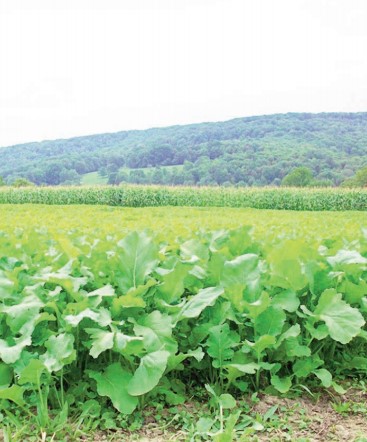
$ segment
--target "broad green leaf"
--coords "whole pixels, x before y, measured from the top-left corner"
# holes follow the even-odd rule
[[[312,337],[318,340],[322,340],[326,338],[329,334],[327,326],[323,323],[319,325],[316,327],[314,327],[314,321],[309,321],[311,322],[306,322],[304,325],[306,329],[310,334]],[[301,306],[301,309],[304,310],[304,306]],[[312,316],[311,312],[308,313]]]
[[[103,300],[105,298],[114,297],[116,296],[114,288],[109,284],[106,285],[100,288],[90,292],[85,292],[84,296],[88,298],[90,307],[95,308],[97,308]]]
[[[291,338],[295,338],[299,336],[301,331],[300,325],[299,324],[295,324],[287,329],[284,333],[281,334],[277,341],[276,348],[278,348],[281,344],[282,342]]]
[[[179,312],[177,321],[187,318],[197,318],[206,307],[214,305],[217,299],[223,294],[224,290],[219,287],[208,287],[210,288],[201,289],[196,295],[192,296],[186,304],[182,308]]]
[[[255,301],[251,303],[249,303],[245,301],[242,302],[243,310],[247,312],[247,313],[250,319],[255,319],[270,306],[271,300],[269,294],[266,292],[262,292],[259,298]]]
[[[201,348],[200,347],[195,350],[191,351],[187,353],[180,353],[176,355],[176,354],[173,355],[171,354],[168,360],[166,373],[175,369],[185,360],[190,357],[192,357],[197,360],[196,361],[200,362],[203,359],[205,355]]]
[[[307,358],[299,359],[293,364],[293,371],[296,376],[302,378],[306,377],[320,366],[323,365],[323,361],[316,355],[311,356]]]
[[[305,287],[307,283],[307,279],[302,264],[303,255],[309,251],[302,241],[295,241],[289,240],[282,243],[270,252],[267,257],[267,261],[270,263],[271,273],[270,283],[275,286],[281,287],[285,289],[291,289],[295,291],[299,290]]]
[[[97,358],[101,353],[105,351],[113,348],[114,344],[114,337],[115,333],[113,332],[103,330],[99,329],[92,329],[88,328],[84,330],[91,336],[92,344],[89,354],[94,358]]]
[[[138,354],[142,351],[143,347],[143,337],[129,336],[119,331],[115,331],[114,335],[114,345],[113,349],[123,354],[125,353],[132,354]],[[130,349],[133,351],[129,353]]]
[[[42,373],[47,369],[41,360],[37,359],[32,359],[26,367],[21,371],[19,377],[18,382],[21,386],[27,383],[30,383],[36,386],[40,385]]]
[[[204,417],[200,417],[198,421],[197,421],[195,425],[195,429],[197,433],[205,435],[209,432],[213,425],[214,425],[215,421],[214,419]]]
[[[346,362],[346,368],[353,369],[361,370],[365,372],[367,372],[367,359],[366,357],[358,356],[354,356],[351,361]]]
[[[101,299],[101,300],[105,297],[112,297],[116,295],[115,292],[114,288],[110,285],[112,284],[108,284],[100,288],[90,292],[86,292],[85,295],[85,296],[90,297],[97,297]]]
[[[286,318],[284,311],[282,309],[273,307],[269,307],[256,318],[254,322],[254,327],[255,331],[258,336],[267,335],[276,336],[281,334]]]
[[[314,313],[315,320],[324,321],[331,337],[333,339],[343,344],[346,344],[351,341],[354,337],[358,335],[365,322],[363,316],[357,309],[352,307],[342,299],[342,295],[334,289],[328,289],[323,292],[320,298]]]
[[[11,345],[3,339],[0,339],[0,359],[7,364],[11,364],[17,361],[19,358],[23,349],[27,346],[31,345],[31,336],[23,336],[13,341],[17,342],[13,345]]]
[[[271,383],[275,388],[277,390],[281,393],[287,393],[290,389],[292,385],[292,379],[290,376],[281,378],[275,374],[274,373],[271,377]]]
[[[332,386],[337,393],[341,395],[344,395],[347,391],[340,385],[335,382],[332,382]]]
[[[141,359],[139,367],[135,372],[128,386],[128,393],[133,396],[140,396],[152,390],[157,385],[163,374],[167,366],[167,362],[170,355],[169,351],[156,351],[148,354]]]
[[[246,303],[251,303],[256,301],[260,290],[260,283],[261,269],[259,263],[259,257],[255,254],[246,254],[237,257],[230,261],[225,261],[221,276],[221,284],[225,289],[226,298],[231,301],[238,311],[243,312]]]
[[[254,241],[252,235],[254,227],[247,225],[234,229],[230,230],[224,237],[221,242],[223,246],[225,245],[229,250],[232,256],[239,256],[244,254],[250,251],[254,251]],[[228,239],[225,237],[228,236]]]
[[[234,354],[233,347],[237,346],[240,340],[240,336],[235,332],[229,329],[228,323],[220,325],[210,328],[209,332],[209,336],[206,342],[207,348],[207,352],[212,359],[213,359],[212,363],[215,368],[223,367],[226,361],[230,360]]]
[[[124,414],[131,414],[135,409],[138,404],[138,398],[130,395],[127,390],[128,385],[132,378],[132,374],[123,369],[119,363],[115,363],[108,366],[106,370],[102,373],[94,371],[89,371],[87,374],[97,382],[97,391],[100,396],[105,396],[109,397],[114,407],[120,412]]]
[[[157,282],[153,279],[149,279],[146,284],[135,287],[130,288],[125,295],[120,296],[113,299],[113,314],[117,315],[125,308],[131,308],[136,307],[141,308],[145,308],[146,304],[144,297],[151,287],[153,287]]]
[[[12,385],[11,387],[3,389],[0,390],[0,399],[4,399],[9,400],[15,403],[19,406],[25,406],[25,402],[23,398],[24,390],[23,388],[17,385]]]
[[[138,233],[136,232],[130,232],[125,238],[118,242],[118,246],[122,249],[118,251],[121,268],[121,271],[118,276],[118,283],[121,290],[126,293],[132,287],[136,288],[140,285],[144,285],[146,277],[153,271],[158,262],[158,247],[145,232]]]
[[[367,258],[363,257],[358,251],[354,250],[339,250],[335,256],[331,256],[327,258],[327,261],[334,267],[338,265],[353,264],[367,264]]]
[[[324,387],[329,388],[332,384],[332,376],[330,372],[328,370],[324,369],[318,369],[313,371],[313,373],[319,378],[321,382]]]
[[[112,322],[110,313],[107,309],[103,308],[99,308],[99,309],[95,311],[88,308],[75,315],[66,315],[64,319],[69,324],[73,327],[77,327],[83,319],[87,318],[95,322],[103,327],[107,326]]]
[[[180,254],[181,258],[185,261],[191,262],[195,262],[201,260],[207,261],[209,257],[209,251],[208,247],[196,239],[190,239],[180,245]]]
[[[276,374],[281,368],[282,367],[280,363],[271,363],[264,361],[260,361],[258,364],[260,368],[269,371],[273,374]]]
[[[176,393],[169,389],[158,386],[156,390],[156,393],[160,395],[162,394],[165,396],[165,400],[167,404],[172,405],[177,405],[184,404],[185,402],[185,395]]]
[[[259,369],[259,365],[257,363],[253,362],[248,362],[250,363],[242,364],[233,363],[227,364],[223,367],[228,373],[228,378],[230,382],[233,382],[233,380],[244,375],[245,374],[255,374],[258,369]]]
[[[14,334],[20,333],[21,334],[31,334],[34,328],[34,324],[38,318],[40,309],[43,305],[43,303],[38,297],[34,295],[30,295],[23,298],[21,302],[11,306],[4,306],[4,305],[0,307],[0,312],[6,313],[7,317],[7,323],[11,329]]]
[[[272,304],[274,307],[278,307],[289,312],[295,312],[298,308],[300,304],[300,302],[297,293],[293,290],[289,289],[281,292],[275,295],[273,299]]]
[[[205,388],[212,396],[218,400],[218,397],[214,389],[211,385],[207,384],[205,384]]]
[[[249,349],[254,351],[257,356],[259,357],[260,355],[265,349],[273,347],[275,345],[276,341],[275,337],[270,335],[262,335],[253,343],[249,341],[246,340],[244,344],[246,344],[244,348],[248,347]]]
[[[9,297],[10,297],[15,285],[15,283],[8,278],[7,274],[8,273],[1,270],[0,271],[0,299],[3,300]]]
[[[156,310],[145,316],[137,323],[135,323],[134,328],[135,335],[143,337],[144,346],[148,353],[160,350],[163,348],[173,354],[177,353],[177,342],[172,337],[172,330],[173,326],[171,317]]]
[[[367,282],[363,279],[359,279],[358,284],[354,283],[347,278],[338,289],[339,291],[343,293],[346,301],[350,304],[355,304],[360,303],[367,294]]]
[[[309,288],[312,294],[319,296],[323,291],[332,286],[334,282],[333,277],[330,271],[330,266],[325,262],[313,261],[309,261],[304,264],[305,271],[309,284]]]
[[[13,369],[8,365],[2,362],[0,362],[0,389],[5,388],[9,386],[12,380],[13,376]]]
[[[291,337],[287,339],[286,339],[283,344],[286,351],[286,355],[288,358],[292,358],[296,357],[299,358],[311,356],[311,351],[310,347],[303,345],[300,344],[298,338],[296,337]]]
[[[40,359],[44,364],[49,372],[53,372],[58,371],[65,365],[71,363],[76,357],[76,352],[73,347],[74,341],[74,336],[70,334],[63,333],[56,336],[52,336],[46,341],[45,346],[47,349],[46,353],[40,356]]]
[[[40,274],[34,276],[34,280],[39,281],[45,282],[52,283],[62,286],[66,291],[72,294],[77,294],[80,288],[86,284],[88,280],[87,277],[76,277],[72,276],[72,271],[73,260],[70,260],[65,266],[61,268],[56,271],[52,271],[52,268],[48,267],[42,269]]]
[[[177,302],[181,296],[184,292],[185,286],[184,281],[191,267],[180,262],[177,262],[174,268],[167,273],[161,274],[161,278],[162,282],[157,288],[157,295],[161,297],[165,302],[170,303]]]
[[[231,409],[235,407],[236,407],[236,401],[232,395],[227,393],[226,393],[219,395],[219,401],[223,408],[224,409]]]

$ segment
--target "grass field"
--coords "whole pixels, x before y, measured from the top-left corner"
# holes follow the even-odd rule
[[[132,230],[139,230],[150,229],[166,239],[173,239],[179,235],[189,235],[193,231],[204,229],[214,230],[236,228],[243,225],[253,225],[255,237],[288,234],[322,239],[326,237],[352,240],[360,235],[362,228],[367,228],[367,215],[362,212],[304,212],[265,210],[233,208],[195,208],[173,207],[129,208],[102,206],[53,206],[24,204],[26,205],[7,205],[0,205],[0,231],[14,231],[15,228],[30,229],[45,227],[51,231],[78,229],[85,233],[91,233],[97,230],[104,234],[123,234]]]
[[[91,172],[86,174],[82,175],[81,182],[82,185],[106,185],[107,183],[107,177],[103,177],[97,172]]]

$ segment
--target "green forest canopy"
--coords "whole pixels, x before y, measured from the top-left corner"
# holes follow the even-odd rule
[[[287,174],[297,167],[308,167],[316,181],[337,185],[354,176],[356,171],[367,164],[367,113],[289,113],[253,117],[239,118],[224,122],[206,123],[104,134],[50,141],[36,142],[0,148],[0,174],[8,184],[19,178],[25,178],[37,184],[57,185],[64,183],[78,183],[82,175],[98,171],[114,184],[124,181],[138,183],[220,185],[279,185]],[[184,165],[180,169],[163,166]]]

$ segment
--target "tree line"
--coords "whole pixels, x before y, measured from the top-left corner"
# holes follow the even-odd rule
[[[344,183],[355,185],[355,173],[367,163],[367,113],[324,113],[320,114],[290,113],[236,119],[224,122],[198,124],[96,135],[36,143],[29,143],[0,149],[0,174],[6,183],[10,184],[21,178],[39,185],[78,184],[83,174],[99,171],[111,185],[123,182],[164,184],[261,186],[268,185],[280,185],[289,180],[288,175],[305,166],[308,170],[308,185],[340,185]],[[165,166],[182,166],[171,169]]]

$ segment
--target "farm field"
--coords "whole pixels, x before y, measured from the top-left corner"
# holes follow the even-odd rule
[[[102,205],[126,207],[160,207],[164,206],[187,207],[222,207],[267,209],[305,211],[367,211],[367,190],[362,188],[311,188],[287,187],[247,188],[225,187],[206,187],[135,185],[122,185],[118,186],[85,186],[23,187],[17,188],[4,186],[0,188],[0,204],[37,204],[60,205],[80,204],[91,205]]]
[[[105,177],[101,176],[98,172],[92,172],[84,174],[81,177],[81,185],[106,185],[107,183],[107,177]]]
[[[132,230],[139,230],[150,229],[157,235],[167,240],[172,240],[179,236],[190,236],[192,232],[202,229],[216,230],[223,229],[230,229],[245,225],[253,226],[254,238],[260,238],[266,236],[291,235],[309,238],[323,239],[328,238],[353,240],[361,234],[363,228],[367,228],[367,214],[358,211],[338,212],[305,212],[228,208],[159,207],[136,208],[78,205],[61,206],[35,205],[30,204],[18,205],[0,205],[0,231],[13,232],[17,228],[28,230],[38,228],[46,228],[51,232],[67,231],[71,229],[76,229],[89,234],[96,232],[105,235],[122,235]]]
[[[230,208],[154,207],[137,208],[78,205],[61,206],[0,204],[0,322],[3,337],[0,341],[0,399],[5,400],[4,437],[8,441],[39,440],[176,440],[228,442],[254,440],[365,440],[367,352],[365,324],[367,317],[367,218],[364,212],[303,212]],[[32,410],[32,426],[19,425]],[[324,422],[320,430],[320,415]]]

